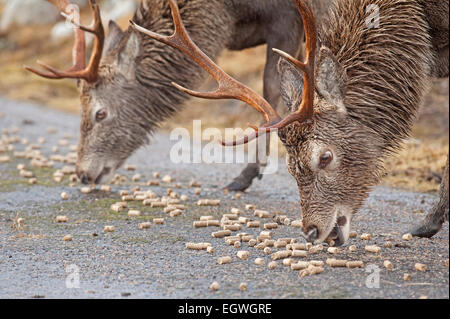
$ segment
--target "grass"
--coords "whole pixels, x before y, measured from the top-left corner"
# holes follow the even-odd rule
[[[43,79],[23,70],[23,64],[34,65],[37,58],[59,68],[67,68],[71,63],[71,54],[72,38],[59,43],[48,42],[51,26],[17,27],[5,35],[0,35],[0,75],[0,94],[12,99],[25,100],[47,105],[50,107],[75,113],[79,113],[79,97],[75,82],[71,80],[63,80],[55,81]],[[448,129],[449,125],[448,106],[448,79],[435,80],[432,88],[426,98],[417,123],[414,127],[412,136],[416,142],[406,144],[404,150],[386,160],[387,173],[382,183],[390,186],[415,190],[436,192],[439,188],[439,180],[448,150]],[[261,123],[260,115],[242,102],[230,101],[212,101],[193,98],[187,102],[184,109],[163,125],[161,130],[168,131],[176,127],[192,128],[192,120],[201,118],[203,128],[213,127],[221,129],[235,127],[246,128],[247,123]],[[228,73],[261,94],[263,87],[262,80],[266,46],[261,46],[239,52],[224,51],[218,61],[222,68]],[[206,90],[213,89],[216,83],[210,78],[201,89]],[[118,22],[124,29],[128,24],[128,16]],[[82,11],[82,18],[87,22],[90,11]],[[279,155],[284,156],[284,149],[280,146]],[[0,184],[0,190],[12,186]]]

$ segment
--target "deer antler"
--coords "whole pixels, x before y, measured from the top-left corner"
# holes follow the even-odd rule
[[[101,19],[100,10],[98,5],[95,0],[89,0],[90,5],[94,15],[94,19],[91,27],[87,27],[80,25],[72,18],[71,22],[76,26],[75,35],[75,40],[73,50],[73,66],[65,71],[60,71],[44,63],[37,61],[37,63],[51,73],[46,73],[31,67],[25,65],[25,69],[45,78],[54,79],[72,78],[77,79],[83,79],[90,83],[95,83],[98,79],[98,71],[101,59],[105,38],[105,34]],[[88,32],[95,35],[95,42],[88,66],[85,65],[85,57],[86,45],[84,32]],[[71,13],[70,11],[71,4],[66,0],[47,0],[50,2],[61,11],[62,16],[68,17]]]
[[[195,62],[215,78],[219,85],[217,90],[213,92],[196,92],[183,87],[175,83],[172,83],[175,87],[184,92],[193,96],[208,99],[235,99],[240,100],[250,105],[262,114],[266,122],[262,127],[258,128],[254,126],[249,125],[256,131],[248,135],[237,141],[229,142],[222,142],[223,145],[230,146],[244,144],[273,129],[277,129],[285,126],[295,121],[304,121],[308,118],[312,117],[312,106],[314,90],[314,72],[314,59],[315,43],[317,38],[317,34],[313,16],[311,6],[305,6],[303,2],[297,2],[302,14],[308,15],[307,22],[313,24],[306,29],[309,47],[307,44],[309,52],[306,65],[298,61],[297,62],[308,74],[309,83],[305,86],[305,90],[313,90],[304,95],[304,99],[300,109],[283,120],[267,101],[245,85],[237,81],[227,74],[204,53],[198,47],[192,40],[188,34],[183,24],[177,3],[173,0],[169,0],[170,5],[175,28],[173,35],[169,36],[164,36],[146,29],[130,21],[132,27],[156,40],[171,46],[179,50]],[[295,59],[284,53],[294,64]]]

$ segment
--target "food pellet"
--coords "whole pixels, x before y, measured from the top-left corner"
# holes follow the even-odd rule
[[[349,234],[349,238],[356,238],[358,235],[359,234],[355,231],[351,231]]]
[[[57,216],[56,218],[56,222],[62,223],[64,222],[68,222],[68,217],[66,216]]]
[[[282,240],[277,240],[276,242],[275,240],[274,247],[275,248],[285,248],[287,246],[287,242]]]
[[[237,231],[242,229],[242,226],[239,224],[235,224],[231,225],[224,225],[223,228],[224,230]]]
[[[323,267],[325,263],[323,261],[315,260],[310,260],[309,263],[310,264],[314,266],[321,267]]]
[[[189,184],[190,187],[200,187],[202,186],[200,182],[199,184],[199,182],[194,180],[195,181],[191,181]]]
[[[160,225],[165,223],[165,222],[164,218],[154,218],[153,221],[154,224],[160,224]]]
[[[196,195],[200,195],[201,193],[201,189],[200,188],[196,188],[194,191],[195,196]]]
[[[290,268],[291,266],[291,270],[301,270],[306,269],[309,265],[309,263],[305,261],[299,261],[296,263],[291,263]]]
[[[307,251],[303,250],[292,250],[291,256],[294,257],[306,257],[307,255]]]
[[[189,200],[188,196],[183,194],[183,195],[180,196],[180,200],[184,202],[188,201]]]
[[[199,200],[198,199],[197,205],[200,206],[219,206],[221,201],[219,200],[203,199]]]
[[[90,187],[83,187],[82,186],[81,191],[83,194],[88,194],[92,192],[94,190]]]
[[[236,248],[240,248],[241,246],[241,242],[239,241],[235,241],[233,245],[235,249]]]
[[[72,241],[72,239],[73,239],[71,235],[65,235],[63,239],[65,241]]]
[[[125,170],[130,171],[134,171],[136,170],[136,166],[132,165],[125,165]]]
[[[283,258],[282,264],[285,266],[291,266],[292,262],[293,264],[293,259],[291,258],[285,258],[284,260]]]
[[[252,247],[256,245],[257,241],[254,239],[250,239],[248,243],[249,247]]]
[[[28,181],[29,184],[33,185],[37,183],[37,179],[35,178],[30,178]]]
[[[208,246],[206,249],[207,253],[212,254],[214,254],[215,251],[213,247],[212,246]]]
[[[226,236],[230,236],[232,232],[229,230],[224,230],[220,231],[214,232],[212,234],[212,237],[217,238],[222,238]]]
[[[386,243],[385,241],[384,247],[389,248],[391,248],[393,245],[391,241],[387,241]]]
[[[407,281],[411,280],[411,275],[407,273],[405,273],[403,277],[404,282],[405,281]]]
[[[170,175],[166,175],[162,178],[162,182],[166,183],[170,183],[174,180],[173,179]]]
[[[260,218],[268,218],[270,217],[270,213],[268,211],[260,210],[255,210],[254,212],[254,216],[256,216]]]
[[[249,252],[247,251],[239,251],[237,252],[237,256],[239,259],[246,260],[247,260],[249,256]]]
[[[247,227],[250,228],[259,228],[260,226],[260,221],[249,221],[251,222],[247,222]]]
[[[264,250],[263,250],[266,255],[272,254],[271,253],[272,251],[270,247],[265,247]]]
[[[159,208],[166,207],[167,205],[167,203],[165,202],[151,202],[150,205],[150,207],[155,208]]]
[[[415,265],[414,266],[415,270],[419,271],[424,272],[427,270],[427,266],[424,264],[419,263],[415,263]]]
[[[375,245],[366,245],[365,247],[365,251],[373,253],[379,253],[381,250],[381,248]]]
[[[408,233],[406,235],[405,233],[402,237],[402,238],[404,241],[408,241],[412,240],[413,237],[412,234]]]
[[[316,266],[309,265],[308,268],[304,269],[299,272],[299,277],[302,278],[306,276],[319,274],[323,272],[324,272],[324,268],[320,267],[316,267]]]
[[[275,261],[271,261],[270,263],[269,261],[268,268],[268,269],[272,270],[275,269],[278,265],[279,264]]]
[[[242,292],[245,292],[247,289],[247,284],[245,283],[240,283],[239,288]]]
[[[221,264],[226,264],[231,263],[232,258],[230,257],[232,256],[222,256],[224,257],[219,257],[218,260],[218,264],[223,265]]]
[[[300,220],[295,220],[291,222],[290,226],[295,227],[302,227],[302,221]]]
[[[241,213],[241,211],[237,208],[231,208],[231,213],[236,215],[240,215]]]
[[[360,238],[362,239],[360,240],[370,240],[371,238],[371,234],[365,233],[363,233]]]
[[[182,215],[182,210],[177,209],[175,210],[174,210],[169,213],[170,217],[176,217]]]
[[[128,216],[133,217],[141,216],[141,211],[137,210],[129,210],[128,212]]]
[[[209,243],[193,243],[189,242],[185,244],[186,248],[186,249],[197,250],[206,250],[207,248],[208,247],[212,245]]]
[[[255,205],[251,204],[247,204],[246,206],[245,204],[245,210],[254,210],[256,208]]]
[[[331,267],[347,267],[347,260],[339,260],[332,258],[328,258],[325,263]]]
[[[364,265],[363,261],[349,261],[346,263],[346,267],[349,268],[362,268]]]
[[[264,225],[264,229],[274,229],[278,228],[278,224],[276,223],[267,223],[265,224]]]
[[[151,223],[149,222],[142,222],[144,223],[139,223],[138,226],[139,229],[144,230],[142,229],[147,229],[151,227]]]
[[[217,281],[213,282],[210,286],[210,290],[215,291],[217,291],[219,288],[220,287],[218,282]]]
[[[264,265],[265,262],[263,258],[256,258],[254,261],[255,264],[258,265]]]
[[[282,250],[284,251],[279,251],[272,254],[271,256],[272,260],[274,260],[283,259],[291,256],[292,252],[293,251],[286,250]]]
[[[337,254],[339,253],[339,249],[336,247],[329,247],[327,250],[328,253],[333,254]]]
[[[319,244],[320,245],[316,245],[309,248],[308,250],[310,254],[315,254],[320,252],[323,251],[324,247],[323,245]]]
[[[385,260],[383,264],[386,269],[391,270],[393,269],[393,265],[392,262],[388,261],[390,260]]]
[[[104,228],[104,232],[113,232],[115,231],[115,227],[113,226],[105,226]]]
[[[357,247],[355,245],[351,245],[352,246],[349,246],[348,250],[350,251],[348,252],[353,252],[357,251]]]

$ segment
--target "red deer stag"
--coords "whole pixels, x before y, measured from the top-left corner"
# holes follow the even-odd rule
[[[26,69],[46,78],[55,79],[71,78],[77,79],[81,98],[82,115],[78,155],[77,172],[83,183],[101,183],[110,181],[115,172],[136,149],[149,142],[150,135],[157,129],[159,124],[179,110],[187,97],[174,88],[170,83],[175,81],[186,86],[197,86],[201,84],[205,75],[201,68],[191,62],[179,52],[140,34],[131,28],[123,32],[114,22],[110,22],[108,34],[106,38],[98,5],[92,0],[90,4],[94,15],[93,27],[79,27],[75,32],[75,41],[73,53],[73,65],[68,71],[59,71],[45,64],[38,62],[47,72],[28,67]],[[209,56],[216,58],[223,49],[240,50],[267,43],[267,61],[264,74],[264,97],[273,105],[277,105],[280,97],[277,68],[278,58],[271,48],[278,47],[296,56],[300,56],[300,49],[303,38],[303,29],[299,15],[291,1],[283,0],[250,1],[246,0],[178,0],[181,14],[195,41]],[[144,0],[132,19],[137,23],[164,35],[173,28],[168,2],[164,0]],[[249,187],[255,177],[261,177],[259,163],[251,163],[227,188],[234,191],[241,191]],[[85,42],[84,31],[95,35],[95,42],[88,66],[85,65]],[[63,13],[70,15],[70,3],[66,0],[48,0]],[[328,0],[316,0],[319,8],[325,8]]]
[[[281,93],[292,114],[282,119],[268,102],[249,89],[226,74],[196,46],[185,30],[176,4],[170,0],[175,26],[175,33],[169,37],[160,35],[133,24],[136,29],[157,40],[177,48],[211,74],[219,83],[218,91],[208,93],[200,93],[175,85],[181,90],[192,95],[209,99],[232,98],[245,101],[263,115],[266,123],[252,134],[239,140],[223,144],[230,145],[245,143],[272,129],[277,129],[279,137],[287,150],[287,163],[289,172],[297,181],[300,197],[304,237],[311,242],[334,241],[336,245],[341,245],[348,239],[352,217],[362,206],[372,188],[379,180],[382,170],[384,158],[399,148],[402,140],[407,137],[426,90],[429,77],[434,75],[448,76],[448,37],[441,37],[445,42],[435,40],[433,34],[448,33],[448,1],[392,0],[340,0],[335,2],[319,34],[310,0],[294,0],[303,20],[306,36],[306,47],[305,62],[301,62],[283,51],[275,50],[281,57],[278,68],[281,76]],[[448,215],[448,160],[442,183],[440,201],[421,226],[413,230],[414,235],[430,237],[437,232]],[[379,10],[379,27],[373,28],[368,26],[366,8],[374,4]]]

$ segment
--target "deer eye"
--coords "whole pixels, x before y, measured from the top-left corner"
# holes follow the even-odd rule
[[[333,158],[333,155],[331,151],[327,151],[320,156],[319,168],[324,169],[330,164]]]
[[[99,122],[103,120],[107,117],[107,111],[104,109],[99,109],[101,110],[97,111],[95,117],[97,122]]]

